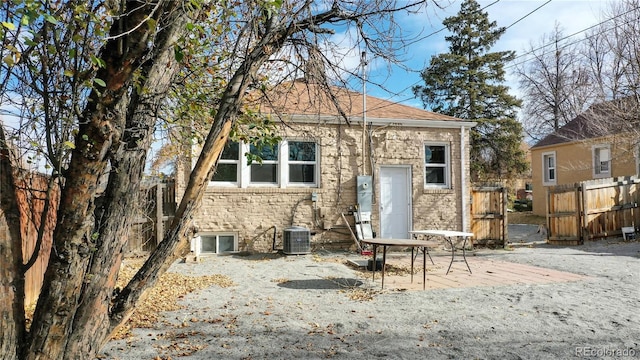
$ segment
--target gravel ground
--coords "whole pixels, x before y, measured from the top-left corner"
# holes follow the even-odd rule
[[[192,276],[223,274],[231,278],[236,285],[225,288],[214,286],[186,295],[180,302],[186,308],[165,313],[152,329],[135,329],[133,338],[108,342],[100,357],[108,359],[368,359],[499,359],[640,358],[640,242],[600,241],[574,247],[563,247],[538,244],[534,239],[515,241],[516,232],[510,231],[512,242],[529,243],[511,250],[476,250],[474,255],[497,260],[540,266],[589,276],[585,280],[537,285],[513,285],[418,291],[380,291],[379,285],[345,263],[350,254],[319,252],[310,255],[284,256],[273,254],[258,254],[243,256],[211,256],[198,263],[175,263],[169,271]],[[520,229],[527,234],[531,227]]]

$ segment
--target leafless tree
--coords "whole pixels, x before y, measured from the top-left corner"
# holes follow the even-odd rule
[[[640,136],[640,93],[639,89],[640,77],[640,0],[625,0],[610,3],[607,11],[602,13],[601,23],[592,29],[580,40],[565,38],[557,26],[555,32],[542,38],[542,46],[532,48],[533,59],[518,68],[521,87],[525,92],[525,113],[523,117],[525,128],[534,140],[553,133],[571,138],[596,137],[622,133],[630,142],[629,150],[636,152]],[[587,120],[588,128],[580,127],[580,134],[557,130],[580,114]]]
[[[632,140],[636,148],[640,138],[640,57],[640,0],[626,0],[610,3],[608,9],[602,14],[607,20],[588,34],[584,52],[587,62],[590,66],[591,78],[600,103],[587,114],[593,118],[592,125],[593,131],[598,134],[624,134]]]
[[[579,46],[566,39],[560,26],[556,24],[552,33],[543,35],[538,44],[531,44],[529,49],[530,59],[515,68],[519,79],[519,84],[524,93],[524,102],[522,120],[526,132],[533,140],[538,140],[550,133],[556,131],[584,110],[593,100],[593,92],[589,72],[581,56]]]

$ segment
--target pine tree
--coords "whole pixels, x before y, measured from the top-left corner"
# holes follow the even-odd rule
[[[493,179],[509,179],[527,170],[524,152],[520,148],[523,137],[522,125],[516,120],[516,109],[521,106],[521,101],[508,93],[509,88],[503,84],[505,80],[504,65],[515,58],[515,51],[488,52],[505,31],[504,27],[498,27],[495,21],[490,23],[487,13],[482,11],[476,0],[465,0],[458,14],[445,19],[443,23],[452,35],[444,37],[449,44],[449,52],[432,56],[429,66],[420,74],[426,85],[413,87],[414,94],[422,100],[425,108],[437,112],[477,122],[477,126],[471,129],[471,176],[474,181]]]

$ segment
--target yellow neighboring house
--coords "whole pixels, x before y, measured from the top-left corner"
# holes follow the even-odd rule
[[[633,121],[626,120],[619,115],[611,115],[619,112],[620,108],[608,102],[593,107],[575,118],[557,131],[544,138],[531,148],[532,183],[533,187],[533,213],[539,215],[546,215],[546,196],[548,187],[557,185],[570,184],[587,180],[625,176],[638,176],[640,172],[640,142],[638,129],[629,128],[629,123],[637,122],[637,115]],[[637,112],[637,107],[633,107],[633,114]],[[615,118],[620,120],[611,121]]]

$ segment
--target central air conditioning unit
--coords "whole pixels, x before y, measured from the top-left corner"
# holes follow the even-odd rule
[[[304,227],[297,226],[293,226],[284,229],[283,234],[283,253],[288,254],[308,254],[311,252],[310,245],[310,230]]]

